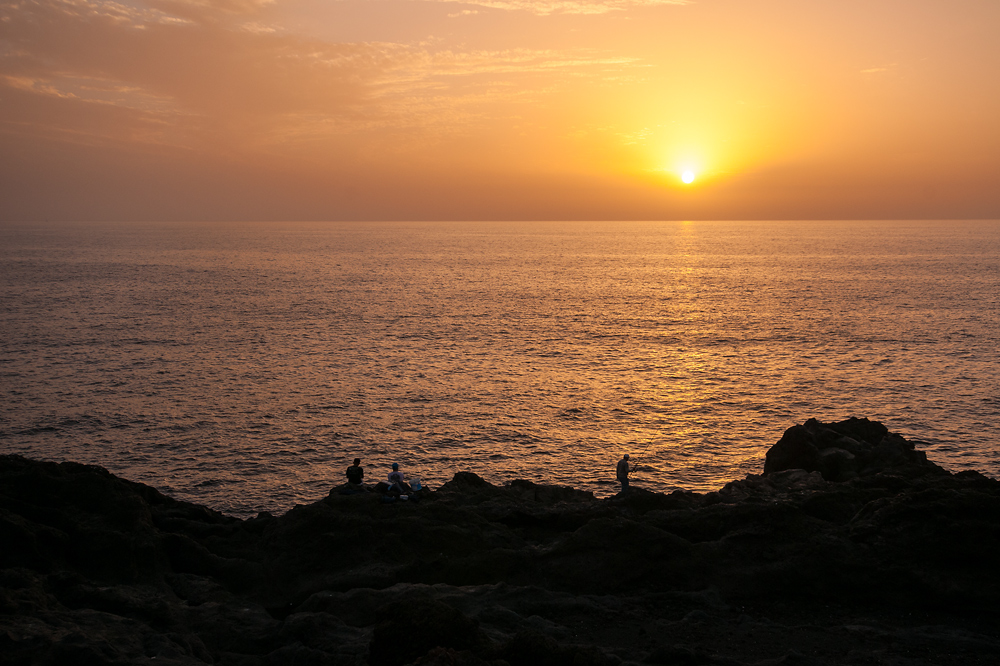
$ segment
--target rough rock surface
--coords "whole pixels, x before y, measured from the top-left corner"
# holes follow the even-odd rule
[[[578,490],[517,481],[500,488],[466,472],[416,501],[385,503],[376,492],[345,494],[335,487],[327,498],[281,515],[241,520],[165,496],[152,488],[120,479],[98,467],[0,456],[0,664],[449,665],[616,666],[621,663],[752,665],[832,664],[1000,664],[1000,483],[971,471],[953,475],[933,464],[911,442],[864,418],[830,424],[811,420],[789,429],[768,453],[763,474],[730,483],[717,493],[653,493],[638,488],[603,501]]]

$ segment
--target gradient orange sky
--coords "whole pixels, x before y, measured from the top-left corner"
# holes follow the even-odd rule
[[[527,0],[166,0],[160,1],[0,0],[0,219],[145,220],[1000,218],[1000,3],[996,0]],[[689,186],[681,181],[685,169],[697,176]]]

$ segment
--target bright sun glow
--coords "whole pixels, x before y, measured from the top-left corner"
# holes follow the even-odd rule
[[[686,184],[692,183],[695,179],[695,173],[691,170],[684,170],[681,176],[682,181]]]

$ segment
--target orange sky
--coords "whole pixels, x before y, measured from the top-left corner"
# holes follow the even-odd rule
[[[170,0],[145,2],[86,0],[0,0],[0,219],[214,220],[219,219],[547,219],[1000,218],[1000,3],[996,0],[543,0]],[[697,176],[689,186],[680,180],[686,168]]]

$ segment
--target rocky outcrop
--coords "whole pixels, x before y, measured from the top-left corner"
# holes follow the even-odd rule
[[[1000,649],[996,609],[1000,600],[1000,483],[973,472],[951,474],[933,464],[910,442],[863,418],[828,425],[812,420],[788,430],[768,454],[763,474],[732,482],[716,493],[654,493],[639,489],[604,500],[574,489],[517,481],[497,487],[468,472],[413,501],[384,502],[376,492],[342,494],[337,487],[326,498],[283,514],[240,520],[172,498],[92,466],[0,456],[0,664],[365,664],[393,666],[408,664],[567,664],[993,664]]]
[[[802,425],[789,428],[782,437],[766,454],[764,476],[792,469],[800,469],[810,472],[817,471],[827,481],[842,481],[889,472],[909,476],[929,474],[946,475],[945,470],[928,461],[925,453],[916,449],[914,444],[897,434],[890,433],[884,425],[864,419],[852,418],[838,423],[823,424],[812,418]]]

